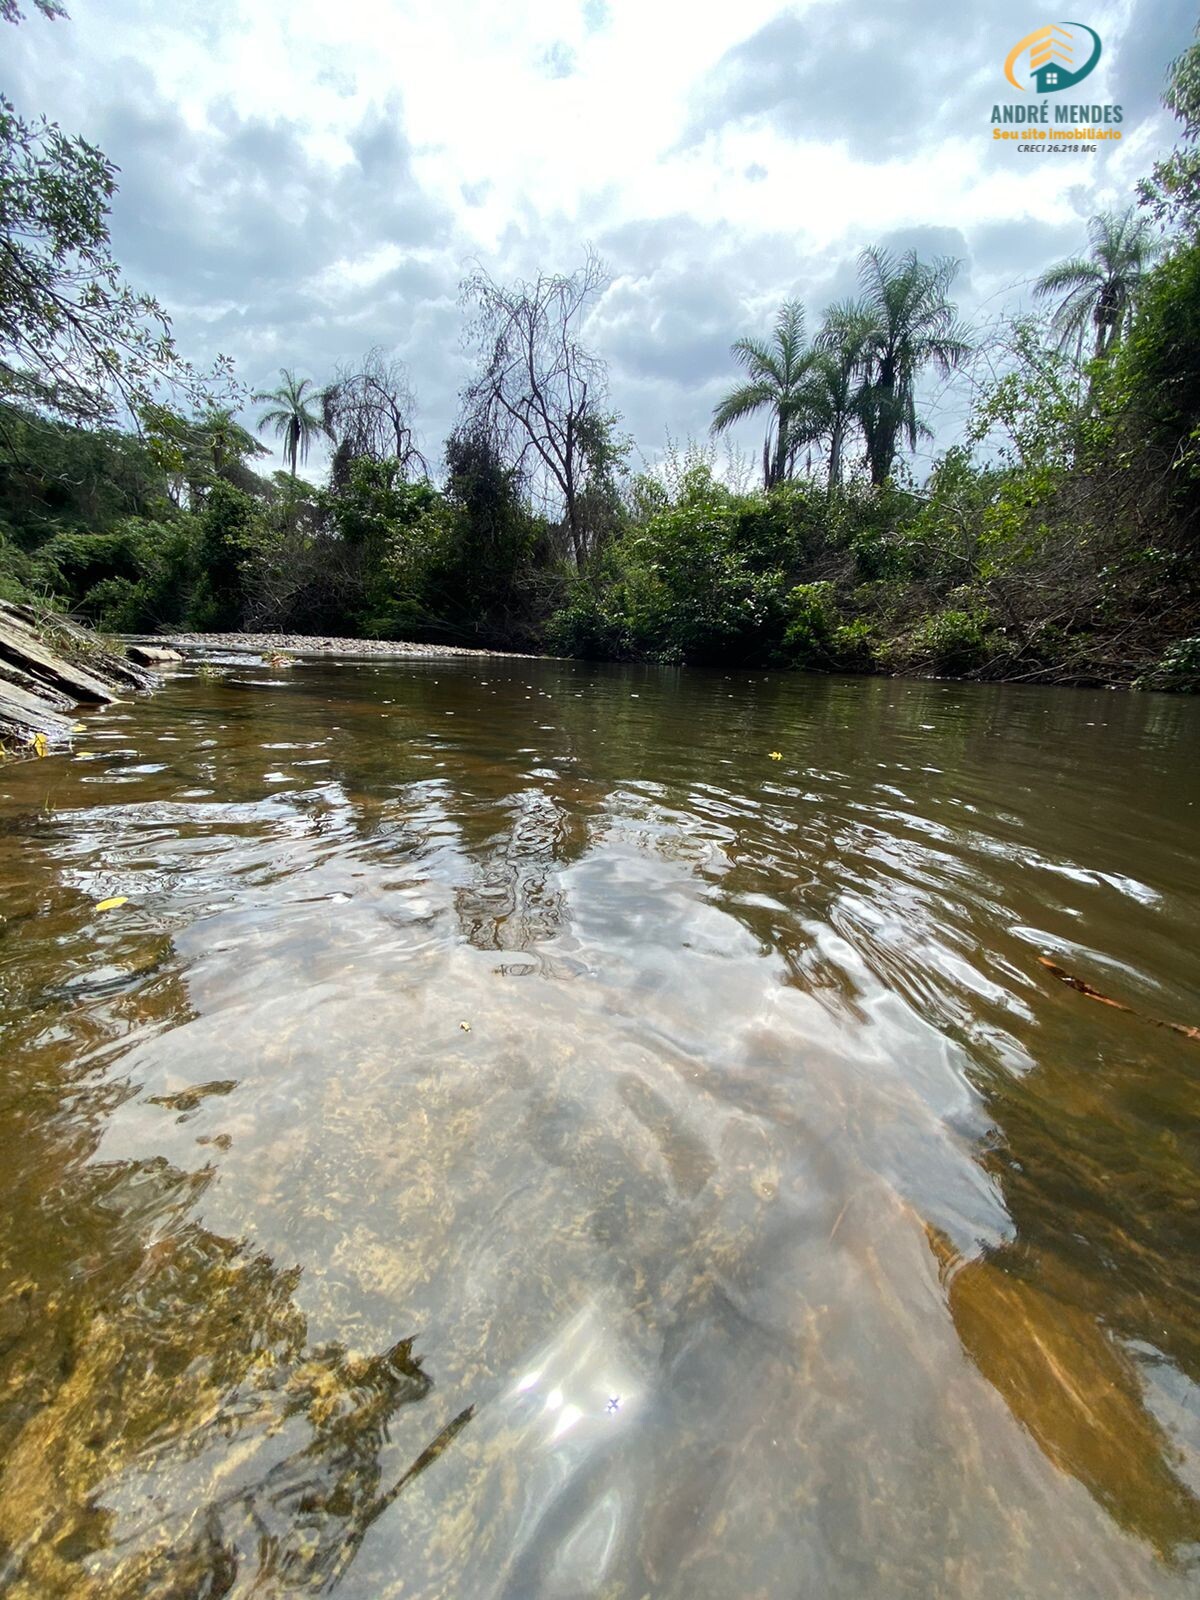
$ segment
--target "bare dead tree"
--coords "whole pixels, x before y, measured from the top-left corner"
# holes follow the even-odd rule
[[[567,275],[539,273],[535,279],[500,286],[480,267],[462,283],[461,299],[476,311],[466,335],[483,369],[463,393],[463,429],[488,434],[506,465],[520,473],[548,514],[561,518],[577,570],[584,570],[597,540],[589,525],[588,490],[608,463],[610,419],[607,413],[607,369],[605,363],[583,345],[580,335],[588,310],[609,285],[608,271],[596,256],[590,253],[582,267]]]
[[[332,382],[322,394],[322,422],[334,445],[331,473],[335,488],[346,481],[352,461],[398,459],[406,478],[417,471],[428,475],[428,464],[416,444],[413,426],[417,402],[404,363],[375,346],[355,366],[339,366]]]

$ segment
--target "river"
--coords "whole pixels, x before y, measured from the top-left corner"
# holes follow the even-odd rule
[[[87,715],[75,754],[0,771],[0,1001],[4,1013],[0,1265],[0,1592],[17,1599],[337,1595],[341,1597],[898,1600],[1195,1595],[1200,1574],[1200,1199],[1197,1118],[1200,1008],[1200,703],[1163,696],[465,658],[232,665],[221,678],[181,671],[157,696]]]

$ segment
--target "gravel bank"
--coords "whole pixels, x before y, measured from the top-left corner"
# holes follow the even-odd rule
[[[504,657],[531,659],[517,653],[430,644],[321,636],[241,633],[179,633],[157,636],[146,642],[170,646],[183,651],[240,651],[257,655],[279,652],[300,656],[328,655],[401,658]]]

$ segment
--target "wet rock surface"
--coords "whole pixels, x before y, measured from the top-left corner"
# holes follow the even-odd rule
[[[167,666],[181,662],[184,658],[180,652],[171,648],[135,643],[128,646],[128,658],[139,665],[150,667]]]
[[[89,630],[56,614],[0,601],[0,743],[15,747],[33,746],[41,753],[69,742],[72,730],[71,708],[82,703],[107,704],[124,697],[131,690],[145,691],[157,684],[154,674],[124,657]]]

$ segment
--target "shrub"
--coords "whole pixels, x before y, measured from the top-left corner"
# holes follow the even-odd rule
[[[869,622],[861,618],[834,628],[830,641],[830,662],[840,671],[851,673],[868,673],[874,671],[877,665],[877,650],[875,630]]]
[[[834,590],[831,582],[815,582],[794,586],[787,595],[787,623],[783,637],[782,653],[785,660],[796,666],[827,667],[830,663],[832,638],[837,622],[834,606]]]
[[[1143,673],[1135,680],[1134,688],[1191,693],[1200,692],[1200,635],[1178,640],[1166,650],[1154,668]]]
[[[16,602],[24,602],[34,596],[42,586],[41,574],[36,560],[10,541],[0,526],[0,599]]]
[[[1176,250],[1152,272],[1140,295],[1132,335],[1121,348],[1103,392],[1110,409],[1127,414],[1125,434],[1131,462],[1147,444],[1169,465],[1168,473],[1186,510],[1194,519],[1196,478],[1200,477],[1200,244],[1198,240]]]
[[[927,666],[940,673],[960,675],[976,670],[985,663],[990,652],[988,637],[989,618],[985,612],[948,609],[927,617],[910,633],[905,653],[911,664]]]
[[[679,486],[679,499],[650,515],[640,527],[611,542],[594,571],[579,581],[569,602],[550,622],[549,637],[556,647],[578,653],[669,662],[746,662],[769,659],[778,652],[787,616],[785,565],[794,531],[791,525],[802,497],[775,500],[764,495],[735,496],[700,467],[686,473]]]

